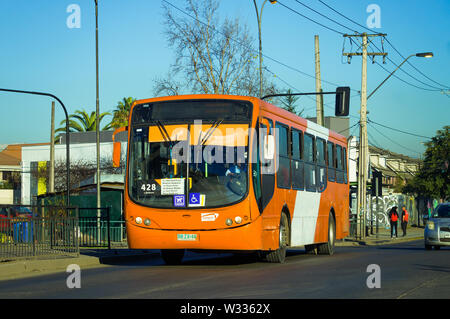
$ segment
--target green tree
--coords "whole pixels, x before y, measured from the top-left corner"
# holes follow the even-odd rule
[[[403,189],[404,192],[438,198],[442,201],[448,200],[450,197],[450,175],[449,171],[450,151],[450,126],[445,126],[442,130],[438,130],[436,136],[432,138],[430,142],[424,143],[427,147],[424,159],[423,166],[412,180],[407,183]]]
[[[74,114],[69,115],[69,132],[79,132],[96,131],[96,112],[94,111],[89,114],[84,110],[80,111],[81,110],[76,110]],[[66,125],[66,120],[62,120],[60,123],[61,127],[55,130],[55,133],[62,132],[66,131],[65,123]],[[109,112],[105,112],[100,114],[99,119],[99,125],[104,118],[104,116],[111,115]],[[100,130],[107,130],[111,129],[111,123],[109,123]]]
[[[113,118],[111,122],[111,127],[114,128],[118,128],[123,127],[128,125],[128,120],[130,111],[132,104],[137,100],[131,97],[126,98],[124,97],[121,102],[119,100],[115,110],[113,110]]]
[[[286,95],[288,96],[283,96],[280,100],[283,106],[281,107],[284,109],[301,117],[304,110],[304,109],[298,112],[296,110],[296,102],[298,101],[299,97],[294,95]],[[286,93],[286,94],[290,94],[295,93],[289,88]]]

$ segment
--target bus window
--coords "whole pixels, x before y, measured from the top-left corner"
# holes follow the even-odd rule
[[[277,187],[282,188],[291,188],[290,173],[290,163],[289,152],[288,127],[285,126],[279,123],[276,123],[277,133],[278,131],[279,155],[279,165],[277,173]]]
[[[347,170],[347,152],[346,148],[343,148],[343,157],[344,173],[344,183],[346,184],[348,183]]]
[[[305,164],[304,162],[305,168],[304,170],[305,174],[305,187],[307,191],[316,191],[317,182],[316,179],[316,168],[314,152],[315,145],[314,138],[315,137],[311,135],[306,133],[304,135],[304,158]]]
[[[262,155],[260,158],[261,162],[261,174],[262,204],[262,211],[267,206],[272,198],[274,193],[275,181],[275,172],[274,161],[273,159],[269,160],[264,159]],[[259,135],[260,139],[260,148],[262,154],[263,152],[265,136],[267,135],[268,124],[269,128],[269,132],[272,136],[274,133],[273,123],[271,119],[263,118],[260,125]]]
[[[345,182],[344,181],[343,161],[342,156],[342,146],[338,145],[336,145],[336,165],[337,163],[336,172],[336,182],[341,183]]]
[[[302,132],[294,129],[292,131],[292,165],[291,163],[292,171],[292,188],[298,190],[303,190],[304,186],[304,164],[301,158],[301,148]]]
[[[262,204],[261,197],[262,199],[261,182],[261,162],[260,157],[261,155],[260,150],[260,145],[259,138],[260,140],[259,124],[259,120],[254,128],[256,128],[255,133],[253,136],[252,153],[252,176],[254,193],[256,202],[257,202],[260,213],[262,213]]]
[[[318,185],[318,189],[320,192],[324,191],[327,185],[327,177],[326,156],[326,142],[324,139],[320,138],[316,138],[317,161],[317,167]]]
[[[335,161],[335,151],[334,144],[330,142],[328,142],[327,145],[328,173],[328,180],[334,182],[335,182],[336,178]]]

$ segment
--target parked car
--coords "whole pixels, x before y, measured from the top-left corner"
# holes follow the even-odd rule
[[[427,250],[431,250],[433,246],[436,249],[440,249],[441,246],[450,246],[450,202],[446,202],[438,205],[434,210],[427,222],[424,233],[425,247]]]

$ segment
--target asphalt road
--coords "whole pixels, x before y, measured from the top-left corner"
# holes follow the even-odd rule
[[[82,269],[80,278],[81,288],[68,288],[66,283],[69,273],[62,273],[0,282],[0,298],[106,298],[199,299],[209,298],[256,299],[326,298],[351,299],[369,298],[382,299],[427,298],[450,298],[450,248],[444,248],[440,250],[425,251],[422,240],[391,245],[362,247],[337,247],[335,256],[318,256],[305,254],[304,250],[293,250],[288,252],[288,257],[285,264],[273,264],[256,261],[250,257],[244,258],[228,254],[216,255],[190,254],[181,266],[165,266],[160,258],[151,258],[126,264],[120,263],[93,269]],[[373,278],[377,274],[367,269],[370,264],[379,265],[379,278],[380,288],[368,288],[367,283],[368,277]],[[372,284],[378,281],[369,280]]]

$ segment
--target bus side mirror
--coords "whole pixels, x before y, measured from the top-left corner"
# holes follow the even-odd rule
[[[121,142],[114,142],[113,147],[113,167],[118,168],[116,167],[120,167],[121,157]]]
[[[264,158],[265,160],[269,160],[273,159],[274,155],[275,147],[275,139],[273,135],[267,135],[265,136],[264,147]]]
[[[338,87],[336,90],[336,95],[335,112],[335,116],[348,116],[349,114],[349,107],[350,91],[350,87]]]
[[[118,133],[129,130],[127,125],[126,127],[122,127],[115,130],[112,136],[113,146],[113,167],[118,168],[116,167],[120,167],[121,157],[121,142],[115,141],[115,137]]]

